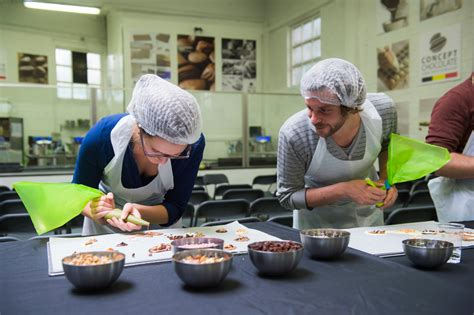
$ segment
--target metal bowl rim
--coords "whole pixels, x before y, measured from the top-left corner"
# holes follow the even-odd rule
[[[63,265],[65,265],[73,267],[91,267],[106,266],[111,265],[118,262],[124,261],[126,256],[124,253],[117,251],[90,251],[88,252],[80,252],[72,254],[68,256],[63,257],[61,261]],[[95,265],[76,265],[69,263],[64,262],[65,259],[74,257],[75,256],[81,254],[91,254],[95,255],[108,254],[108,255],[116,253],[122,256],[121,258],[108,263],[99,264]]]
[[[315,229],[305,229],[300,231],[300,235],[307,237],[318,239],[334,239],[345,238],[350,237],[351,233],[348,231],[342,229],[322,228],[317,228]],[[311,235],[307,233],[314,232],[316,231],[327,231],[338,232],[342,234],[343,235],[337,236],[327,236]]]
[[[298,244],[301,246],[299,249],[290,250],[281,252],[266,251],[262,250],[258,250],[250,248],[250,245],[260,243],[267,242],[269,241],[258,241],[248,244],[247,247],[248,251],[252,251],[258,253],[262,253],[279,254],[283,254],[292,252],[296,252],[300,251],[304,249],[304,245],[300,242],[289,240],[282,240],[280,241],[270,241],[273,242],[283,242],[288,243],[290,242]]]
[[[412,248],[416,248],[432,250],[436,250],[445,249],[454,248],[454,244],[450,242],[441,240],[421,239],[406,239],[401,242],[406,246]],[[410,241],[427,241],[439,243],[440,243],[446,246],[443,247],[435,247],[419,246],[412,244],[410,244]]]
[[[172,261],[183,265],[199,266],[204,265],[208,266],[209,265],[221,264],[231,260],[233,259],[233,254],[230,252],[224,250],[218,249],[212,249],[208,248],[210,249],[193,249],[179,252],[175,253],[172,257]],[[183,257],[185,252],[188,256],[196,254],[200,254],[202,251],[210,253],[218,253],[223,255],[227,255],[228,258],[225,258],[223,261],[219,262],[200,264],[195,264],[184,262],[183,263],[182,259],[178,259],[174,256],[181,255],[183,255]]]

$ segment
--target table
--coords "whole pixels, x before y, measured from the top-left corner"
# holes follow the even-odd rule
[[[404,257],[380,258],[349,248],[340,259],[332,261],[314,261],[305,254],[297,269],[286,277],[274,278],[260,275],[251,263],[247,254],[234,256],[233,268],[220,287],[203,290],[197,290],[185,287],[174,272],[172,263],[152,264],[125,268],[119,280],[108,290],[94,293],[85,293],[74,289],[64,276],[48,277],[46,240],[32,240],[0,244],[0,314],[100,313],[109,314],[137,313],[184,314],[308,314],[474,314],[474,249],[467,249],[463,251],[461,264],[455,265],[448,264],[437,270],[431,271],[417,269]],[[257,229],[284,239],[299,240],[299,231],[270,222],[245,224],[250,228]]]

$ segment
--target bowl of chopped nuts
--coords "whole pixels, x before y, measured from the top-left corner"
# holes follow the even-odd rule
[[[259,242],[255,242],[248,245],[248,250],[250,258],[255,267],[263,274],[274,276],[283,275],[288,273],[295,269],[301,259],[303,251],[303,244],[292,241],[261,241]]]
[[[63,269],[67,279],[78,289],[87,290],[97,290],[106,288],[113,284],[120,275],[123,269],[125,261],[125,254],[116,251],[112,252],[106,251],[96,251],[92,252],[75,253],[62,259]]]
[[[178,239],[171,242],[172,248],[174,253],[181,251],[195,249],[223,249],[224,240],[218,238],[206,237],[188,237],[186,238]]]
[[[312,229],[302,230],[300,233],[300,238],[306,249],[313,258],[330,259],[336,258],[342,255],[348,246],[350,238],[350,232],[337,229],[329,229]]]
[[[233,256],[232,253],[217,249],[193,249],[179,252],[174,254],[172,258],[175,270],[180,279],[188,286],[200,288],[217,286],[224,280],[231,268]]]

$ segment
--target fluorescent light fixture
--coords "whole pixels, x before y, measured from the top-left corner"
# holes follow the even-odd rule
[[[42,2],[30,1],[24,1],[24,6],[28,8],[56,11],[73,13],[88,14],[92,14],[97,15],[101,13],[99,8],[83,6],[69,5]]]

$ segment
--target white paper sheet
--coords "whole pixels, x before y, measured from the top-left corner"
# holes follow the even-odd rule
[[[62,259],[76,252],[97,251],[104,251],[108,249],[118,250],[126,255],[125,266],[170,261],[173,255],[172,250],[149,255],[149,248],[164,243],[169,244],[172,242],[166,235],[180,235],[199,232],[203,233],[205,237],[216,237],[224,240],[224,245],[231,244],[237,247],[235,250],[228,250],[235,254],[247,253],[247,245],[253,242],[260,241],[271,241],[280,239],[260,231],[247,228],[236,221],[226,225],[207,227],[199,227],[176,229],[170,229],[151,230],[149,231],[163,233],[163,235],[150,237],[138,236],[134,234],[110,234],[95,236],[68,238],[55,237],[50,239],[48,243],[48,257],[49,275],[51,276],[63,274]],[[234,240],[239,236],[247,236],[250,241],[240,242]],[[225,228],[228,233],[217,233],[216,230],[220,228]],[[90,245],[84,245],[90,239],[96,239],[97,241]],[[117,247],[122,242],[128,244],[127,246]]]
[[[420,222],[386,226],[370,227],[365,227],[346,229],[351,233],[349,247],[374,255],[382,257],[397,256],[404,255],[402,241],[408,239],[416,237],[419,238],[423,238],[422,230],[437,230],[437,222],[433,221],[427,221],[425,222]],[[420,234],[413,234],[393,233],[393,232],[401,229],[414,229],[420,232]],[[366,232],[374,230],[384,230],[389,232],[382,235],[371,235]],[[463,241],[463,247],[473,246],[474,242]],[[472,229],[465,228],[465,231],[474,232]],[[429,238],[428,234],[425,238]]]

